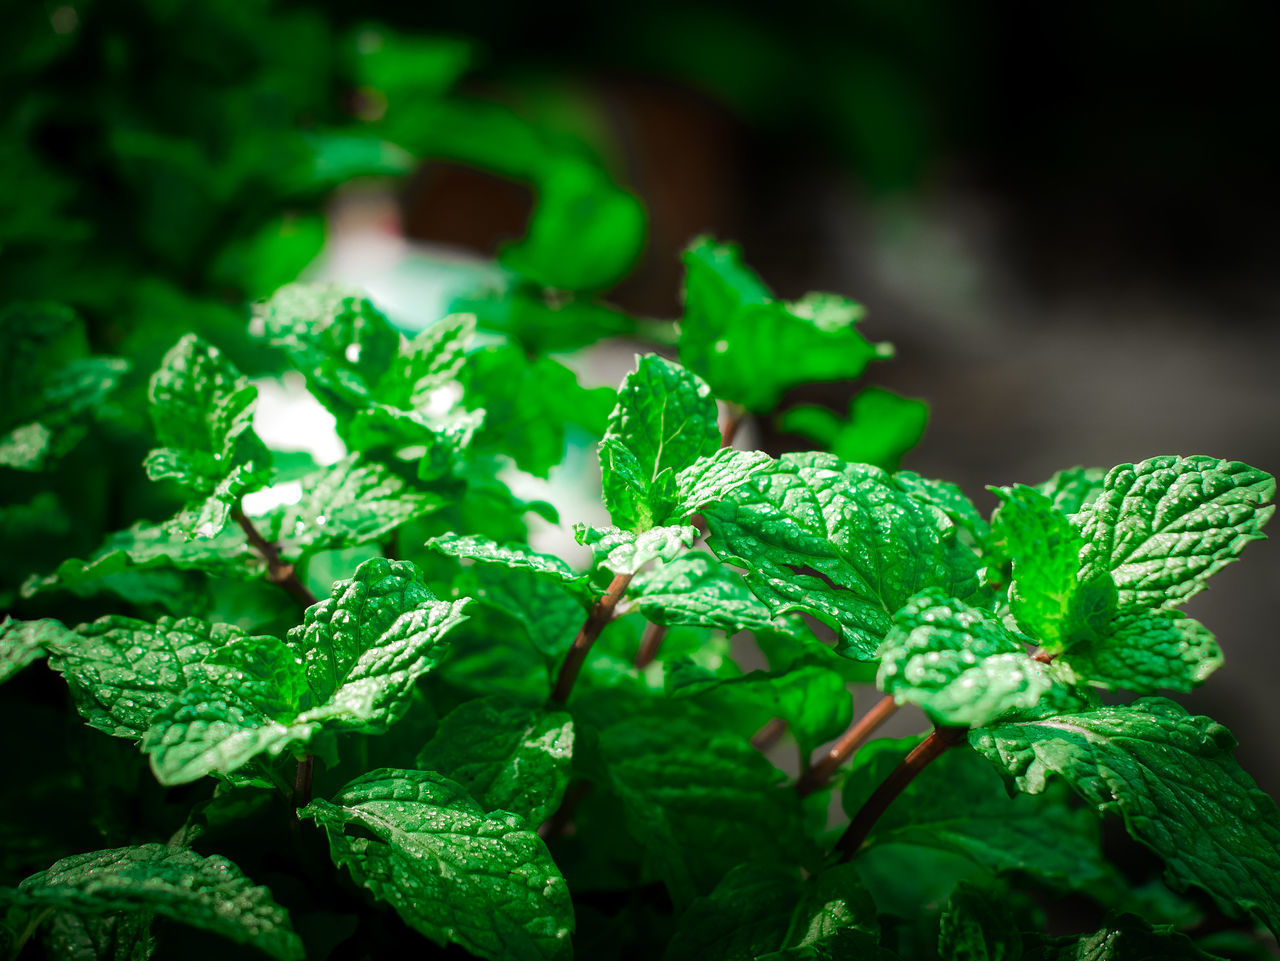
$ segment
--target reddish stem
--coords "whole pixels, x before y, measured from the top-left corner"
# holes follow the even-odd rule
[[[764,753],[771,749],[781,738],[787,729],[787,722],[780,718],[773,718],[750,739],[750,745],[759,752]]]
[[[836,844],[835,849],[840,852],[842,861],[848,861],[864,843],[875,823],[890,805],[923,769],[952,746],[964,739],[968,729],[938,727],[905,758],[876,789],[854,816],[849,826]]]
[[[631,574],[618,574],[610,583],[606,592],[593,606],[577,635],[562,664],[551,698],[557,705],[566,703],[589,650],[606,624],[610,621],[632,578]]]
[[[233,518],[245,534],[250,544],[263,558],[267,564],[267,579],[271,582],[279,585],[307,608],[317,602],[317,598],[301,581],[292,565],[283,561],[276,546],[265,539],[242,509],[237,506],[230,511]]]
[[[801,797],[805,797],[827,784],[838,768],[890,717],[894,714],[898,706],[892,696],[886,695],[855,723],[835,742],[826,755],[801,776],[797,782],[796,789]]]

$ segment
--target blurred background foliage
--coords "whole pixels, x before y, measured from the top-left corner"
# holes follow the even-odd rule
[[[97,547],[103,533],[176,508],[140,481],[145,379],[180,333],[193,329],[223,347],[248,374],[272,374],[247,338],[248,304],[303,274],[365,284],[408,330],[460,308],[530,351],[573,351],[609,337],[615,345],[575,363],[590,383],[615,383],[637,344],[670,344],[683,274],[679,251],[704,231],[741,241],[750,263],[782,298],[821,288],[855,295],[868,308],[867,332],[899,346],[885,385],[932,406],[929,435],[907,466],[958,481],[979,498],[984,484],[1039,480],[1069,463],[1110,464],[1168,451],[1213,453],[1276,470],[1277,244],[1280,154],[1273,59],[1280,7],[1259,2],[1030,5],[1001,0],[773,5],[759,9],[709,1],[545,6],[500,0],[457,4],[140,0],[8,3],[0,47],[0,286],[6,301],[52,299],[72,306],[87,323],[87,350],[128,358],[132,371],[54,481],[9,472],[2,519],[17,539],[0,566],[4,582]],[[1229,657],[1224,680],[1190,702],[1242,732],[1279,721],[1269,686],[1279,664],[1264,640],[1280,620],[1280,554],[1267,544],[1191,610],[1217,625]],[[840,382],[789,390],[777,418],[758,419],[753,440],[773,452],[817,443],[868,456],[842,433],[860,408],[924,427],[922,409]],[[1263,777],[1275,751],[1244,737],[1241,760]],[[69,526],[40,507],[49,493],[79,511]]]

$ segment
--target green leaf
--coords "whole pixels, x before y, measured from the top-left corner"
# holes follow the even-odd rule
[[[598,565],[616,574],[635,574],[645,565],[657,560],[671,561],[693,545],[699,536],[697,528],[685,525],[656,527],[637,533],[616,527],[593,528],[583,524],[574,524],[574,535],[578,543],[591,547]]]
[[[1116,607],[1116,585],[1108,571],[1093,571],[1083,581],[1077,576],[1085,541],[1063,513],[1055,508],[1049,498],[1033,488],[1018,485],[1010,489],[992,489],[1002,502],[992,519],[992,539],[997,551],[1012,560],[1012,582],[1009,594],[1010,608],[1020,627],[1051,653],[1059,653],[1077,641],[1098,638],[1108,628]]]
[[[501,264],[546,287],[578,291],[601,290],[612,286],[630,270],[643,249],[646,233],[645,209],[636,197],[616,186],[599,166],[562,152],[537,172],[538,199],[525,237],[500,251]]]
[[[803,435],[846,461],[871,464],[889,471],[897,470],[903,456],[921,440],[928,422],[929,406],[924,401],[903,397],[883,388],[869,387],[856,394],[851,401],[847,421],[823,407],[802,404],[783,413],[781,428],[788,432]]]
[[[710,895],[696,899],[682,916],[663,961],[701,961],[712,957],[718,961],[742,961],[852,957],[874,961],[887,956],[876,949],[878,927],[872,902],[852,866],[839,866],[802,882],[792,871],[756,864],[744,864],[728,872]]]
[[[628,589],[628,598],[647,620],[658,624],[714,627],[730,634],[743,630],[785,630],[785,622],[774,619],[768,608],[753,595],[740,574],[710,554],[699,552],[686,552],[665,563],[636,574]]]
[[[1162,698],[1144,698],[1126,707],[1103,707],[1089,712],[998,725],[970,733],[972,746],[1003,770],[1019,789],[1032,795],[1044,791],[1049,774],[1057,774],[1100,813],[1119,812],[1131,835],[1164,858],[1170,883],[1179,890],[1191,883],[1203,887],[1227,914],[1252,911],[1275,932],[1280,923],[1280,810],[1230,756],[1235,742],[1227,729],[1208,718],[1189,715],[1182,707]]]
[[[664,881],[677,905],[686,904],[700,892],[709,891],[730,867],[747,861],[791,865],[803,863],[811,853],[800,831],[800,803],[794,791],[783,786],[783,776],[738,733],[724,730],[712,715],[614,688],[590,693],[577,701],[574,714],[581,738],[589,728],[598,738],[598,752],[589,776],[621,799],[629,832],[642,846],[651,871]]]
[[[574,738],[573,721],[567,713],[512,704],[500,695],[466,701],[443,719],[433,739],[419,752],[416,763],[421,769],[440,773],[456,782],[488,812],[505,811],[520,815],[530,824],[539,825],[558,809],[569,780]]]
[[[1023,941],[1016,917],[1005,902],[991,892],[963,882],[952,894],[940,917],[938,955],[944,961],[1019,961],[1023,955]]]
[[[130,366],[124,359],[88,356],[88,343],[83,323],[69,308],[51,303],[14,304],[0,310],[0,341],[4,346],[0,372],[0,466],[27,471],[42,471],[50,460],[68,451],[84,434],[75,423],[87,412],[92,412],[118,384]]]
[[[356,292],[337,286],[291,284],[278,290],[269,300],[255,308],[253,332],[273,346],[285,348],[296,367],[304,373],[313,392],[341,421],[369,401],[370,389],[391,367],[400,352],[400,336],[374,304]]]
[[[1275,510],[1266,504],[1276,493],[1273,476],[1244,464],[1203,456],[1181,457],[1156,457],[1134,465],[1120,465],[1109,472],[1097,500],[1084,516],[1083,531],[1087,544],[1081,556],[1082,582],[1101,572],[1110,572],[1118,586],[1120,606],[1172,609],[1203,588],[1208,577],[1236,559],[1246,544],[1262,537],[1261,528]]]
[[[467,359],[467,353],[475,334],[475,317],[467,314],[453,314],[428,327],[415,336],[393,360],[386,372],[370,371],[378,376],[378,397],[385,403],[398,408],[410,410],[431,402],[434,392],[456,380]]]
[[[1201,624],[1174,611],[1134,611],[1121,614],[1104,634],[1095,640],[1078,643],[1055,660],[1055,665],[1074,674],[1077,679],[1105,689],[1124,689],[1140,693],[1151,693],[1160,689],[1188,691],[1199,685],[1223,663],[1222,653],[1211,632]]]
[[[575,571],[564,561],[555,556],[532,551],[527,545],[512,543],[500,544],[479,536],[454,534],[450,533],[434,537],[425,544],[427,548],[446,555],[482,564],[495,565],[529,570],[541,577],[559,582],[569,587],[586,584],[586,576]]]
[[[49,666],[63,675],[71,688],[78,709],[92,727],[119,737],[141,738],[155,716],[184,691],[190,683],[204,677],[203,661],[215,650],[245,635],[231,625],[215,625],[193,618],[162,617],[154,624],[119,616],[107,616],[64,635],[49,636],[44,640],[50,656]]]
[[[576,375],[561,363],[546,357],[530,358],[519,347],[511,345],[486,348],[471,355],[461,375],[468,404],[484,408],[486,416],[475,443],[512,459],[521,470],[543,477],[564,458],[568,425],[580,426],[594,439],[602,435],[615,400],[614,392],[606,388],[587,389],[580,385]]]
[[[1171,925],[1153,925],[1133,915],[1122,915],[1110,921],[1095,933],[1079,937],[1037,938],[1022,956],[1024,961],[1214,961],[1212,956],[1202,951],[1185,935],[1179,932]]]
[[[149,453],[145,466],[151,480],[174,480],[194,495],[212,500],[192,518],[190,531],[201,537],[211,537],[224,527],[230,511],[243,493],[263,485],[269,475],[270,454],[251,428],[257,391],[217,348],[188,333],[171,349],[150,381],[150,410],[160,448]]]
[[[357,882],[391,905],[406,923],[439,944],[457,943],[478,956],[493,959],[549,959],[568,957],[574,920],[568,888],[542,842],[517,815],[501,812],[488,815],[459,785],[436,773],[382,769],[351,781],[330,800],[315,800],[299,813],[324,827],[335,864],[347,867]]]
[[[789,929],[802,883],[794,871],[775,865],[748,863],[731,869],[709,894],[695,899],[681,917],[678,926],[662,961],[705,961],[712,958],[722,961],[753,961],[761,955],[781,946]]]
[[[152,915],[146,911],[87,916],[61,911],[51,915],[48,930],[43,939],[46,952],[53,961],[147,961],[154,953],[156,941],[151,932]]]
[[[1101,491],[1107,471],[1099,468],[1074,467],[1057,472],[1046,481],[1036,485],[1035,489],[1049,498],[1055,508],[1067,515],[1079,513],[1092,505]]]
[[[296,502],[271,511],[260,525],[266,535],[281,543],[287,556],[294,557],[316,551],[340,549],[378,541],[398,527],[448,505],[448,499],[439,492],[419,490],[386,465],[356,453],[296,480],[301,497]]]
[[[821,745],[838,737],[852,720],[852,703],[845,680],[839,673],[824,665],[801,663],[770,671],[757,670],[746,673],[718,673],[701,666],[689,658],[668,658],[664,680],[664,690],[670,697],[694,697],[725,721],[737,713],[747,717],[748,737],[773,718],[785,720],[803,755],[808,757]]]
[[[757,276],[743,263],[740,248],[704,237],[696,240],[683,254],[687,270],[679,351],[681,362],[704,378],[718,397],[739,403],[757,414],[771,412],[786,389],[806,383],[857,378],[872,360],[886,358],[891,352],[886,346],[870,344],[855,327],[865,312],[860,305],[834,294],[812,294],[792,303],[775,300]]]
[[[219,935],[240,944],[248,944],[281,961],[304,958],[303,944],[293,930],[287,912],[275,902],[266,888],[254,886],[233,863],[220,856],[205,857],[189,850],[156,843],[71,856],[22,882],[7,895],[12,903],[34,908],[50,908],[83,916],[146,911]]]
[[[67,646],[75,644],[78,639],[58,621],[53,619],[21,621],[6,616],[0,624],[0,683],[4,682],[30,664],[44,656],[47,648],[53,644]]]
[[[962,857],[991,872],[1026,872],[1058,889],[1087,890],[1109,875],[1110,869],[1100,850],[1098,824],[1086,811],[1069,807],[1061,793],[1046,797],[1008,796],[997,774],[971,752],[955,748],[938,759],[899,796],[877,822],[857,858],[859,864],[878,848],[897,851],[913,848]],[[917,739],[873,741],[859,750],[843,787],[843,809],[852,818],[868,797],[917,743]],[[912,917],[919,905],[912,905]]]
[[[677,502],[672,516],[683,519],[708,504],[725,499],[750,479],[753,474],[768,467],[774,463],[772,458],[760,451],[741,451],[722,447],[712,455],[700,458],[676,475]]]
[[[466,618],[463,612],[470,600],[440,601],[422,582],[417,569],[411,562],[372,558],[359,566],[350,580],[334,584],[332,595],[307,609],[303,625],[289,631],[289,644],[303,660],[313,706],[300,720],[322,719],[372,733],[383,731],[402,713],[416,679],[440,661],[444,636]]]
[[[665,522],[675,503],[675,475],[701,457],[713,454],[720,446],[717,409],[708,387],[692,373],[654,354],[640,357],[635,371],[627,375],[618,391],[618,403],[609,419],[608,429],[599,448],[605,502],[615,526],[640,533]]]
[[[444,635],[467,618],[462,612],[470,600],[440,601],[422,584],[414,564],[377,557],[360,564],[351,580],[335,582],[332,596],[306,609],[303,625],[290,631],[287,645],[272,637],[230,636],[203,657],[200,670],[153,715],[141,748],[151,755],[153,771],[163,784],[182,784],[210,773],[231,774],[260,754],[276,755],[308,741],[319,731],[356,731],[375,734],[384,732],[406,712],[416,681],[441,660]]]
[[[1056,684],[1052,666],[1031,659],[1021,639],[1000,624],[993,616],[933,589],[914,596],[894,615],[893,625],[879,648],[881,664],[876,683],[899,703],[916,703],[938,724],[958,726],[982,726],[1003,715],[1031,708]]]
[[[855,659],[870,660],[891,623],[891,616],[913,595],[930,586],[963,600],[977,589],[977,557],[970,548],[958,542],[956,525],[928,499],[919,497],[877,467],[844,463],[828,453],[788,454],[754,474],[727,499],[703,509],[711,534],[707,543],[723,561],[745,569],[748,586],[777,615],[797,610],[811,614],[839,631],[838,651]]]
[[[307,742],[320,725],[315,721],[294,722],[307,690],[306,676],[295,652],[276,638],[267,636],[234,638],[213,651],[202,663],[202,676],[157,713],[142,740],[141,749],[151,756],[152,771],[163,785],[185,784],[211,773],[232,773],[242,768],[261,753],[277,756],[294,745]]]
[[[983,515],[957,485],[950,482],[922,477],[910,471],[901,470],[894,473],[894,483],[916,498],[927,502],[943,512],[954,524],[958,533],[972,548],[981,549],[985,547],[990,537],[990,529]]]
[[[502,290],[488,287],[454,300],[451,309],[473,311],[481,328],[507,337],[531,353],[537,355],[560,351],[573,351],[607,337],[624,337],[636,334],[637,320],[607,305],[563,290],[550,290],[528,283],[512,283]],[[611,390],[609,408],[613,402]]]
[[[125,530],[109,535],[101,548],[87,561],[74,558],[64,561],[48,576],[31,575],[22,586],[22,596],[31,597],[48,590],[66,590],[84,596],[107,588],[136,604],[153,604],[175,613],[190,612],[189,583],[177,572],[194,571],[243,580],[261,577],[265,566],[263,560],[249,545],[245,536],[238,528],[228,527],[211,538],[189,538],[163,524],[155,525],[140,522]]]

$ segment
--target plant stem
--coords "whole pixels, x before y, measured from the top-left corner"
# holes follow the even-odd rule
[[[858,720],[838,739],[824,756],[797,780],[796,789],[801,797],[805,797],[827,784],[838,768],[890,717],[896,712],[898,706],[892,696],[886,695]]]
[[[561,704],[566,703],[589,650],[606,624],[610,621],[632,578],[631,574],[618,574],[610,583],[605,593],[593,606],[577,635],[562,664],[551,698],[554,703]]]
[[[265,539],[238,504],[231,512],[233,518],[245,534],[250,544],[267,562],[267,580],[279,585],[306,608],[317,603],[317,598],[302,582],[292,565],[283,561],[276,546]],[[296,810],[309,802],[314,770],[314,755],[307,754],[297,762],[293,792],[294,822],[297,822]]]
[[[15,939],[10,947],[9,959],[17,959],[21,953],[24,946],[40,926],[53,912],[53,907],[46,907],[32,914],[23,930]]]
[[[966,728],[936,727],[924,741],[917,745],[876,789],[855,815],[850,824],[835,846],[835,850],[841,852],[841,861],[848,861],[864,843],[875,823],[894,800],[924,768],[948,749],[962,740],[968,732]]]
[[[314,770],[314,755],[309,753],[298,759],[292,798],[295,810],[304,806],[309,802],[311,795]]]
[[[787,722],[780,718],[773,718],[762,727],[750,740],[750,746],[759,752],[764,753],[771,749],[781,738],[787,729]]]
[[[742,424],[745,420],[748,412],[745,407],[735,403],[728,403],[727,408],[727,415],[721,427],[721,447],[724,448],[732,446],[737,433]]]
[[[655,660],[667,632],[667,626],[650,623],[645,629],[634,663],[636,668],[643,669]],[[746,408],[736,404],[728,404],[726,417],[721,426],[721,448],[731,447],[737,433],[747,414]],[[702,536],[706,536],[706,525],[701,517],[697,515],[692,522]]]
[[[238,505],[231,512],[233,518],[245,534],[250,544],[263,558],[267,564],[267,580],[280,586],[307,608],[317,602],[317,598],[302,582],[292,565],[283,561],[276,546],[265,539],[242,509]]]
[[[635,667],[642,670],[655,660],[663,640],[667,632],[667,626],[653,623],[649,623],[644,632],[634,662]]]

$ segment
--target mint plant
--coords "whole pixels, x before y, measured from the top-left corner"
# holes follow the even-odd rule
[[[1177,609],[1258,537],[1272,512],[1273,478],[1247,465],[1206,456],[1158,456],[1106,470],[1069,469],[1040,484],[992,488],[999,505],[988,519],[956,485],[896,468],[924,426],[917,404],[870,387],[854,400],[851,423],[799,417],[836,450],[771,455],[734,446],[743,418],[772,415],[785,390],[811,380],[856,378],[892,352],[861,335],[859,305],[832,294],[777,300],[731,246],[703,238],[691,246],[676,360],[646,352],[616,390],[591,389],[528,341],[479,334],[473,315],[448,315],[409,340],[358,292],[288,285],[254,307],[257,368],[294,370],[332,417],[346,454],[332,464],[268,447],[253,429],[259,389],[220,348],[193,334],[181,336],[149,379],[149,429],[109,403],[125,363],[90,354],[71,311],[43,304],[11,307],[0,319],[18,386],[6,410],[5,471],[46,479],[45,487],[0,512],[6,539],[37,515],[75,517],[76,445],[141,430],[139,483],[163,492],[168,516],[133,516],[97,544],[6,587],[0,666],[12,777],[2,810],[3,940],[11,957],[139,959],[225,954],[228,941],[278,959],[375,957],[440,948],[488,959],[1102,958],[1259,957],[1280,926],[1280,811],[1232,758],[1232,734],[1158,694],[1199,686],[1223,660],[1210,630]],[[511,471],[550,475],[572,443],[597,446],[607,525],[566,516],[511,491]],[[582,555],[561,559],[531,546],[529,516],[572,527]],[[872,737],[896,710],[919,711],[924,734],[900,740]],[[728,639],[756,646],[766,667],[743,673]],[[854,713],[848,685],[875,681],[883,697]],[[798,778],[773,763],[784,737],[804,758]],[[511,255],[541,277],[537,243]],[[1107,823],[1133,840],[1101,840]],[[1164,866],[1126,856],[1142,846]]]

